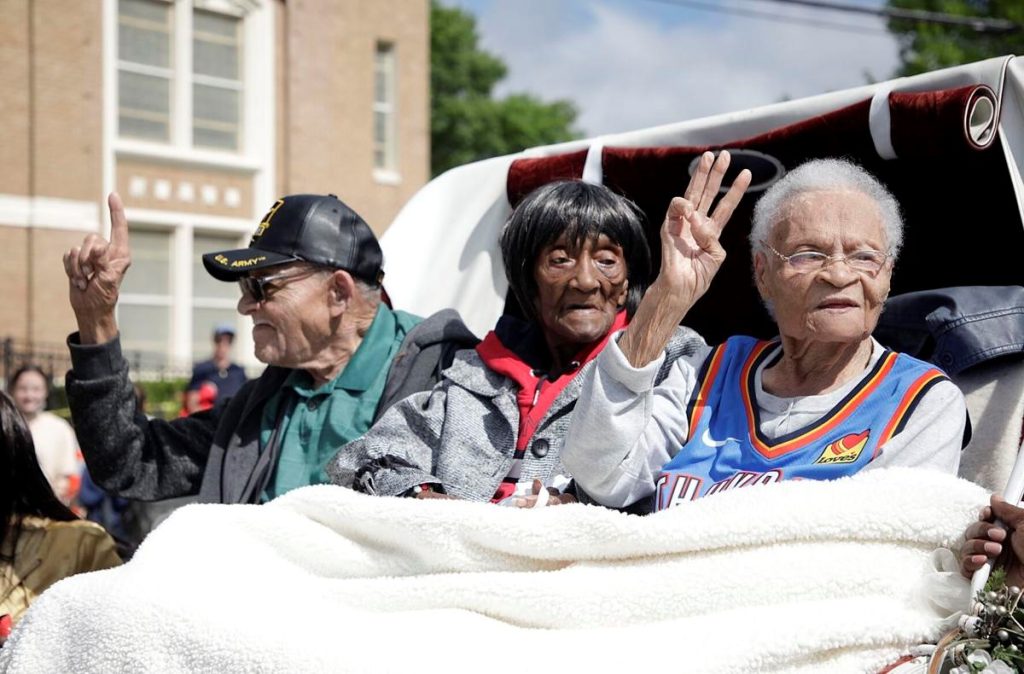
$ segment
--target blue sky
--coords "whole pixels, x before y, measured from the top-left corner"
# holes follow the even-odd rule
[[[587,137],[669,123],[852,87],[891,77],[898,64],[898,47],[879,18],[784,5],[764,0],[442,0],[446,5],[462,7],[476,16],[482,47],[503,59],[509,68],[508,77],[499,85],[498,94],[526,91],[546,99],[569,98],[581,109],[578,125]],[[885,3],[881,0],[844,0],[875,8]],[[786,23],[746,14],[772,14],[789,18]]]

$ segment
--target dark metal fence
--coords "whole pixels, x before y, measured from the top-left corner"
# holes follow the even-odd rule
[[[57,386],[62,384],[67,370],[71,368],[71,363],[67,345],[62,343],[31,342],[8,337],[0,341],[0,374],[5,389],[10,378],[22,365],[33,364],[39,366]],[[149,353],[138,351],[126,351],[124,354],[129,363],[133,378],[142,381],[158,381],[189,376],[191,372],[191,364],[173,364],[166,354]]]

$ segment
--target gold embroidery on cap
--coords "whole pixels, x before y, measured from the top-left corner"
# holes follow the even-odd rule
[[[273,217],[279,208],[283,205],[284,201],[283,199],[278,199],[261,221],[258,226],[252,237],[252,241],[259,239],[270,225]]]
[[[259,263],[266,260],[266,256],[261,256],[242,260],[237,260],[230,263],[230,266],[234,268],[241,267],[248,267]]]

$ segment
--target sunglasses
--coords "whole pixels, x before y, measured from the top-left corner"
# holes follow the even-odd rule
[[[258,277],[248,276],[243,277],[238,280],[243,295],[251,297],[254,302],[260,303],[267,300],[272,292],[284,284],[276,282],[298,279],[309,276],[322,270],[314,268],[301,270],[296,273],[292,271]]]

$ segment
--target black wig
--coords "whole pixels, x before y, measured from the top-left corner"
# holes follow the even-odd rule
[[[651,256],[644,228],[645,215],[634,203],[603,186],[579,181],[560,181],[543,185],[527,195],[514,211],[502,230],[500,245],[507,280],[526,317],[536,321],[534,304],[538,291],[534,270],[540,252],[564,234],[570,246],[580,246],[584,241],[596,239],[602,234],[622,248],[627,271],[628,285],[626,311],[630,317],[635,312],[650,282]]]

